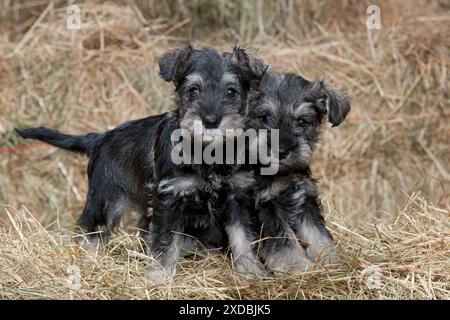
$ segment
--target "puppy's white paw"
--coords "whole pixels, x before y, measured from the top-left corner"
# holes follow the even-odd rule
[[[164,266],[158,261],[154,259],[149,263],[149,273],[148,275],[151,281],[154,285],[159,285],[171,281],[175,275],[176,271],[176,267],[175,265],[171,266]]]
[[[303,248],[299,246],[295,246],[292,248],[285,248],[279,251],[273,252],[266,257],[266,264],[267,268],[273,271],[280,272],[305,272],[309,271],[314,270],[314,264],[307,256]]]
[[[252,275],[260,277],[263,277],[267,272],[264,266],[260,262],[255,259],[249,258],[241,258],[234,262],[235,269],[238,274],[245,275]]]
[[[328,244],[326,245],[319,246],[317,245],[313,245],[307,248],[307,250],[308,256],[316,262],[322,265],[326,265],[337,264],[341,262],[342,261],[341,257],[337,254],[336,247],[332,244]]]
[[[166,283],[172,280],[175,274],[174,270],[168,270],[161,268],[152,268],[149,273],[149,276],[151,281],[154,285],[158,285]]]
[[[306,259],[302,259],[302,260],[293,261],[289,261],[289,263],[283,262],[282,261],[279,263],[275,263],[270,266],[270,269],[277,272],[306,272],[314,270],[315,268],[314,264],[310,261]]]
[[[342,258],[338,255],[335,249],[333,247],[333,250],[328,252],[325,252],[320,256],[318,261],[323,264],[325,265],[329,265],[338,264],[342,262]]]

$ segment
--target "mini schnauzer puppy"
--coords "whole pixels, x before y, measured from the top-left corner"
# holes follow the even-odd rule
[[[244,129],[244,117],[248,103],[248,91],[258,85],[267,68],[264,63],[244,50],[237,48],[231,53],[219,54],[212,50],[200,54],[188,48],[170,53],[162,58],[160,64],[162,77],[176,85],[178,111],[177,118],[161,127],[161,132],[156,136],[163,138],[155,143],[161,152],[152,151],[156,187],[152,197],[153,215],[150,223],[149,246],[160,267],[154,267],[154,278],[172,275],[175,271],[175,266],[181,247],[186,246],[184,234],[197,236],[214,235],[218,238],[225,233],[231,249],[236,270],[241,273],[259,273],[262,269],[253,252],[250,243],[251,236],[247,233],[253,224],[251,220],[252,212],[248,205],[252,203],[254,177],[252,171],[236,164],[211,164],[201,163],[174,165],[170,159],[171,146],[169,138],[174,129],[181,128],[185,132],[183,139],[189,137],[203,145],[207,142],[212,143],[224,143],[226,135],[229,129]],[[201,135],[195,134],[196,123],[199,130]],[[223,225],[224,230],[218,230]]]
[[[267,68],[265,64],[244,49],[236,47],[232,53],[222,53],[210,48],[199,50],[188,46],[164,54],[159,63],[161,78],[175,84],[177,109],[167,113],[125,123],[114,129],[103,134],[93,133],[80,136],[67,135],[47,128],[15,129],[20,136],[40,140],[64,149],[87,154],[90,159],[88,167],[89,187],[86,204],[77,224],[91,234],[99,231],[108,236],[117,226],[127,208],[131,207],[141,213],[140,228],[151,232],[146,236],[149,251],[152,256],[152,278],[157,281],[174,274],[176,263],[182,248],[192,248],[201,243],[213,247],[219,247],[226,243],[230,244],[236,270],[240,272],[257,272],[261,268],[250,246],[250,237],[246,231],[252,223],[250,210],[239,203],[251,203],[253,176],[251,171],[233,165],[207,164],[174,164],[172,156],[174,145],[171,136],[174,130],[182,129],[196,139],[194,127],[199,122],[202,142],[216,139],[217,135],[224,135],[227,129],[243,128],[244,116],[248,102],[247,94],[252,86],[259,83]]]
[[[323,80],[310,82],[294,74],[283,74],[270,72],[265,75],[257,92],[251,94],[246,126],[257,129],[279,129],[279,148],[278,157],[274,157],[270,160],[279,164],[279,171],[274,175],[259,175],[256,196],[256,204],[263,242],[259,249],[259,253],[267,268],[274,271],[303,270],[310,269],[315,261],[320,260],[326,263],[338,262],[339,258],[332,241],[332,236],[326,228],[321,209],[316,182],[311,176],[310,165],[311,157],[321,131],[323,118],[327,115],[330,122],[336,127],[343,121],[350,110],[349,100],[338,91],[329,87]]]

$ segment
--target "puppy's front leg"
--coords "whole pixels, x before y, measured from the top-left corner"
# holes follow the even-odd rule
[[[332,264],[337,263],[341,260],[336,251],[336,248],[333,242],[333,238],[325,226],[325,222],[318,205],[314,202],[308,202],[302,207],[303,212],[296,232],[298,237],[307,243],[306,251],[308,255],[312,260],[328,264]]]
[[[243,274],[248,274],[263,275],[265,272],[264,266],[259,262],[253,251],[251,243],[252,238],[250,234],[251,232],[249,226],[245,226],[246,215],[247,213],[245,209],[241,207],[234,197],[235,196],[230,196],[228,200],[229,218],[227,225],[225,227],[231,249],[232,257],[234,266],[237,272]]]
[[[264,260],[266,266],[269,270],[282,272],[295,271],[307,271],[313,268],[313,263],[309,260],[305,251],[299,243],[293,230],[284,218],[285,214],[277,209],[270,201],[260,205],[259,213],[259,217],[262,227],[263,242],[261,247],[260,254]]]
[[[162,237],[167,238],[164,242],[159,239],[154,239],[152,245],[150,245],[151,260],[150,265],[150,277],[154,283],[161,283],[172,278],[176,272],[176,264],[180,255],[181,236],[177,234],[169,235],[168,233]]]
[[[182,208],[175,199],[161,196],[156,204],[154,208],[152,220],[150,224],[150,233],[148,237],[148,246],[152,260],[150,264],[150,275],[153,282],[160,283],[167,279],[172,278],[176,272],[176,266],[180,253],[183,240],[182,235],[183,230],[182,225]]]
[[[259,262],[253,252],[251,246],[251,242],[247,234],[240,221],[237,221],[225,227],[228,236],[232,254],[233,263],[237,273],[246,274],[264,275],[264,269],[263,265]]]

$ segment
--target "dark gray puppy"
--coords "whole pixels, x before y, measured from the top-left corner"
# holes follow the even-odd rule
[[[295,269],[305,270],[312,267],[313,261],[320,259],[328,263],[335,262],[339,259],[332,241],[332,236],[326,228],[320,205],[318,190],[315,180],[311,177],[310,164],[312,154],[319,137],[325,116],[335,126],[339,125],[345,118],[350,109],[349,100],[338,91],[331,88],[322,80],[311,82],[294,74],[267,73],[263,79],[259,90],[251,96],[247,118],[247,127],[256,129],[279,130],[279,153],[270,160],[279,164],[279,171],[274,175],[259,175],[256,196],[256,205],[258,212],[258,218],[262,232],[263,242],[260,248],[260,253],[268,269],[284,271]]]
[[[64,149],[87,154],[90,158],[88,167],[89,189],[85,206],[77,224],[90,234],[100,231],[102,235],[108,235],[116,228],[127,208],[132,207],[142,214],[140,228],[150,231],[147,240],[150,253],[153,258],[152,279],[160,280],[175,273],[176,262],[182,248],[196,246],[191,239],[214,246],[221,246],[229,240],[236,269],[241,272],[256,272],[261,269],[251,249],[246,226],[251,224],[248,210],[238,204],[251,195],[251,173],[233,165],[185,164],[175,164],[172,160],[174,144],[171,137],[174,130],[183,129],[190,134],[194,134],[194,124],[199,122],[201,135],[204,141],[214,140],[218,133],[224,134],[227,129],[243,128],[243,119],[248,102],[247,94],[253,83],[258,83],[268,67],[264,63],[241,48],[234,48],[233,53],[222,53],[210,48],[199,50],[186,46],[163,55],[159,64],[162,79],[175,83],[177,109],[167,113],[129,122],[103,134],[94,133],[78,136],[68,135],[46,128],[16,129],[19,136],[40,140]]]

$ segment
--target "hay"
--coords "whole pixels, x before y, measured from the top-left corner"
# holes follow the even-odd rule
[[[105,251],[100,251],[95,254],[84,251],[70,240],[71,233],[63,234],[59,231],[50,231],[42,226],[27,209],[4,208],[10,220],[9,224],[1,229],[0,238],[2,249],[0,255],[1,279],[0,298],[7,299],[223,299],[411,299],[450,299],[448,267],[450,251],[449,240],[450,234],[449,211],[436,208],[417,195],[409,197],[409,204],[396,214],[394,224],[367,225],[350,230],[332,218],[330,225],[333,233],[338,240],[338,248],[346,257],[343,265],[301,274],[287,274],[265,279],[244,279],[236,278],[228,261],[221,255],[198,259],[182,259],[177,277],[161,286],[156,286],[149,280],[143,253],[136,234],[121,233],[109,244]]]
[[[334,2],[318,1],[266,3],[260,8],[257,2],[220,1],[218,6],[211,6],[210,2],[158,1],[115,3],[88,2],[80,4],[83,26],[81,30],[67,30],[65,6],[60,3],[50,8],[45,0],[39,7],[25,9],[21,3],[0,8],[0,68],[0,202],[5,209],[1,211],[0,254],[0,298],[212,298],[405,298],[449,298],[449,261],[450,155],[449,151],[450,123],[449,69],[450,65],[450,22],[448,9],[442,1],[381,1],[383,30],[367,31],[365,5],[359,1]],[[312,274],[294,275],[254,282],[237,280],[221,256],[197,261],[182,260],[183,272],[166,288],[156,288],[146,279],[144,262],[133,229],[125,228],[105,253],[93,260],[69,241],[70,228],[82,210],[87,184],[85,173],[86,159],[39,144],[18,140],[11,130],[16,125],[27,126],[44,125],[75,133],[106,130],[124,121],[162,112],[172,107],[172,86],[162,81],[157,73],[157,59],[165,51],[193,38],[198,44],[228,49],[237,41],[247,41],[275,70],[297,72],[311,78],[324,74],[335,86],[348,89],[353,108],[348,120],[341,127],[325,130],[321,144],[315,155],[313,174],[319,181],[327,219],[340,248],[348,257],[344,266]],[[81,290],[67,290],[67,267],[73,264],[79,266],[83,280]],[[381,272],[382,289],[368,289],[367,279],[374,269]]]

